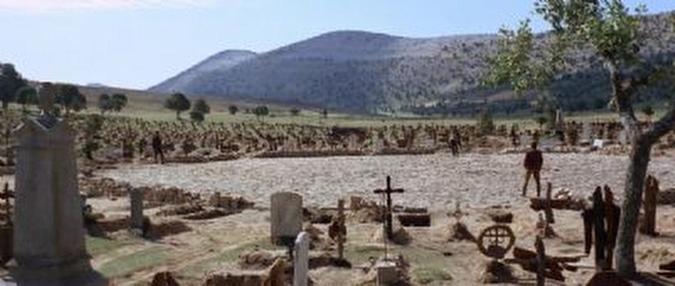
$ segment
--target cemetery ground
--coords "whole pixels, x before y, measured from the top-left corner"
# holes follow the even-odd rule
[[[521,154],[470,154],[454,157],[447,153],[428,155],[264,159],[247,159],[199,164],[125,164],[95,172],[95,177],[110,178],[120,182],[128,182],[135,187],[161,185],[165,187],[175,187],[205,195],[213,192],[242,197],[255,203],[254,207],[232,215],[200,220],[190,220],[160,215],[163,205],[146,206],[144,214],[152,221],[179,220],[190,230],[152,239],[140,238],[125,229],[107,233],[105,238],[87,236],[87,246],[94,267],[117,285],[147,285],[157,272],[170,271],[181,285],[201,285],[206,277],[215,273],[242,273],[241,256],[256,250],[285,254],[284,248],[272,245],[270,241],[270,194],[282,191],[292,191],[302,194],[305,208],[334,208],[340,198],[347,200],[347,241],[345,247],[345,258],[352,263],[353,268],[324,267],[311,270],[309,275],[316,285],[374,285],[373,279],[362,269],[370,267],[370,260],[383,256],[382,225],[373,221],[361,224],[359,214],[349,211],[349,197],[356,196],[380,203],[380,199],[371,191],[384,187],[386,175],[392,175],[392,187],[405,189],[405,193],[392,195],[395,205],[428,208],[431,215],[431,227],[405,227],[411,238],[408,245],[388,244],[390,257],[401,255],[411,266],[408,273],[414,285],[479,285],[484,266],[490,259],[480,253],[475,243],[467,241],[449,241],[450,230],[456,219],[448,215],[455,210],[455,203],[460,202],[463,215],[461,220],[475,237],[481,230],[494,224],[489,214],[497,212],[513,213],[513,222],[509,224],[516,236],[516,246],[532,250],[537,230],[537,213],[530,208],[529,200],[520,196],[522,180]],[[546,153],[541,183],[552,182],[554,191],[569,190],[573,197],[590,197],[595,186],[608,184],[620,197],[626,157],[570,153],[566,154]],[[558,237],[544,239],[546,254],[554,256],[582,256],[577,272],[565,271],[566,281],[558,285],[583,285],[595,273],[593,255],[584,256],[584,224],[578,211],[556,210],[553,228]],[[659,264],[675,259],[675,206],[663,205],[657,209],[657,238],[638,234],[636,257],[640,270],[656,272]],[[129,215],[129,199],[123,196],[118,198],[99,197],[86,200],[95,212],[110,217]],[[661,189],[675,186],[672,153],[652,159],[649,173],[660,179]],[[516,284],[534,284],[535,275],[514,265]],[[329,225],[314,223],[314,227],[327,234]],[[335,250],[325,251],[317,248],[311,254],[316,255],[325,252],[335,254]],[[534,197],[535,190],[532,181],[528,195]]]

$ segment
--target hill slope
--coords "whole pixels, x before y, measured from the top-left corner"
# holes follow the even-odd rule
[[[501,110],[511,111],[527,107],[527,101],[515,99],[507,90],[486,90],[479,85],[481,77],[487,67],[484,59],[497,50],[497,37],[493,35],[478,35],[429,38],[407,38],[374,33],[354,31],[340,31],[325,34],[268,52],[255,55],[249,54],[244,60],[218,64],[220,58],[216,55],[169,80],[150,89],[154,91],[168,92],[176,90],[190,94],[211,95],[232,98],[252,98],[274,102],[315,106],[360,113],[372,113],[397,111],[471,113],[486,101],[499,101]],[[570,74],[562,75],[554,85],[554,92],[567,109],[584,109],[597,106],[598,99],[603,100],[608,94],[608,86],[599,61],[595,56],[580,49],[570,56],[578,63]],[[675,42],[669,20],[669,13],[646,17],[644,26],[650,33],[645,53],[650,56],[666,55],[671,57],[675,49]],[[538,41],[544,40],[546,35],[538,35]],[[211,69],[205,68],[210,66],[219,66]]]

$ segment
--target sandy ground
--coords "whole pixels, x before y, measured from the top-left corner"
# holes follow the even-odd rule
[[[322,158],[246,159],[224,162],[184,165],[133,165],[105,171],[99,175],[129,182],[133,185],[153,185],[157,184],[180,187],[189,190],[215,190],[240,195],[264,205],[269,204],[269,195],[281,191],[297,191],[303,195],[305,203],[318,206],[334,206],[337,198],[353,195],[373,197],[372,190],[385,187],[385,177],[391,174],[393,187],[404,188],[406,192],[401,195],[396,195],[395,200],[408,205],[441,209],[453,206],[456,199],[471,206],[482,207],[500,204],[520,204],[524,202],[519,196],[523,181],[522,154],[502,155],[487,155],[469,154],[456,158],[446,154],[417,156],[332,157]],[[619,197],[623,190],[625,169],[627,165],[627,156],[608,156],[589,154],[545,154],[544,169],[542,173],[542,183],[552,182],[554,189],[565,188],[584,196],[589,196],[596,186],[608,184]],[[649,172],[659,178],[662,187],[675,187],[675,157],[658,157],[651,162]],[[535,188],[532,182],[530,188],[533,194]]]
[[[410,245],[393,247],[390,253],[403,255],[411,265],[411,276],[415,285],[420,285],[421,273],[436,273],[427,285],[482,285],[479,280],[484,264],[491,259],[481,255],[475,244],[468,242],[447,242],[447,232],[454,219],[448,218],[446,212],[454,210],[454,201],[462,201],[466,215],[462,220],[476,237],[484,228],[494,224],[486,214],[489,206],[500,205],[514,215],[514,222],[508,225],[515,231],[517,246],[533,249],[538,214],[530,209],[527,199],[519,196],[522,180],[521,155],[484,155],[470,154],[457,158],[442,154],[422,156],[342,157],[299,159],[245,159],[227,162],[179,165],[122,165],[118,169],[102,171],[98,175],[129,182],[134,186],[159,184],[180,187],[193,191],[216,190],[244,196],[266,206],[272,193],[280,191],[297,191],[303,194],[307,206],[334,206],[338,198],[360,195],[375,200],[372,189],[384,187],[384,176],[392,174],[394,187],[403,187],[407,192],[393,197],[396,204],[430,207],[432,211],[432,226],[427,228],[407,228],[413,239]],[[201,285],[208,273],[238,271],[237,260],[239,255],[256,248],[284,251],[269,244],[269,210],[248,210],[241,214],[200,221],[183,221],[193,230],[157,240],[140,239],[124,231],[114,233],[107,239],[87,237],[87,245],[95,269],[110,278],[114,285],[146,285],[157,271],[172,271],[182,285]],[[543,180],[552,182],[556,188],[567,188],[583,196],[589,196],[597,184],[609,184],[620,197],[626,163],[625,157],[584,154],[546,154]],[[323,268],[311,271],[310,275],[317,285],[335,286],[356,285],[366,276],[359,266],[366,265],[371,257],[382,257],[383,247],[376,234],[382,227],[377,224],[360,224],[350,220],[345,256],[355,267],[350,270]],[[636,243],[636,258],[641,271],[656,271],[659,264],[675,259],[675,206],[659,206],[657,228],[662,236],[655,238],[638,235]],[[559,237],[544,240],[548,255],[583,255],[583,224],[578,211],[555,211],[556,222],[553,226]],[[650,170],[661,182],[662,188],[675,187],[675,160],[671,157],[658,157],[651,163]],[[583,285],[594,273],[592,256],[581,260],[582,268],[576,272],[564,272],[567,282],[547,285]],[[123,198],[112,202],[105,199],[89,199],[95,211],[111,215],[128,213],[128,201]],[[534,285],[533,275],[513,266],[519,285]],[[326,230],[327,225],[316,225],[319,229]],[[145,211],[152,214],[156,209]],[[535,193],[532,185],[530,195]]]

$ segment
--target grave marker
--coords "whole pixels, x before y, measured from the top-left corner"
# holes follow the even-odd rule
[[[140,189],[134,188],[129,191],[131,209],[130,228],[135,231],[140,231],[141,234],[143,234],[144,227],[143,226],[144,217],[143,216],[143,191]]]
[[[297,237],[295,241],[294,247],[293,266],[294,270],[293,281],[293,286],[307,286],[308,282],[309,260],[309,248],[311,239],[309,234],[305,232],[301,232]]]
[[[291,246],[302,229],[303,218],[302,205],[303,205],[302,196],[296,193],[288,192],[281,192],[271,195],[271,239],[273,244]]]
[[[376,194],[383,194],[386,198],[386,204],[384,214],[384,226],[386,238],[393,239],[393,231],[392,206],[391,193],[402,193],[405,191],[399,188],[397,189],[391,189],[391,177],[387,175],[386,182],[386,189],[377,189],[373,192]]]

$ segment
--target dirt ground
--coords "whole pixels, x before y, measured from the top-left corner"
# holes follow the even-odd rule
[[[130,183],[134,186],[153,185],[175,186],[196,192],[218,191],[242,196],[257,203],[257,207],[234,215],[206,220],[184,221],[191,231],[152,240],[141,239],[125,231],[118,231],[107,238],[87,237],[87,244],[94,268],[110,278],[114,285],[147,285],[156,271],[172,271],[182,285],[200,285],[210,273],[239,272],[237,262],[240,254],[256,249],[284,252],[269,242],[269,195],[281,191],[295,191],[303,195],[305,206],[335,207],[337,199],[356,195],[371,200],[378,200],[371,190],[384,187],[385,176],[391,174],[393,186],[405,189],[406,193],[394,195],[394,204],[429,208],[432,215],[432,227],[407,227],[413,241],[407,246],[389,246],[390,255],[401,255],[412,265],[409,274],[414,285],[482,285],[479,278],[489,258],[482,255],[475,244],[470,242],[447,242],[448,230],[455,220],[447,215],[459,200],[466,215],[461,219],[475,237],[486,227],[494,224],[486,213],[495,205],[515,216],[510,226],[516,234],[516,246],[533,249],[538,214],[529,208],[529,200],[520,196],[522,180],[521,154],[501,155],[468,154],[457,158],[445,154],[418,156],[394,156],[273,159],[244,159],[233,161],[201,164],[137,165],[123,165],[111,170],[100,171],[96,175]],[[591,154],[546,154],[542,182],[552,182],[555,190],[568,189],[577,197],[589,197],[596,186],[608,184],[621,197],[626,156],[606,156]],[[364,270],[372,258],[382,257],[384,251],[383,244],[378,237],[382,225],[371,223],[362,224],[349,219],[347,227],[348,235],[345,255],[354,267],[350,269],[322,268],[311,271],[310,275],[316,285],[371,285]],[[637,234],[636,257],[641,271],[656,271],[659,264],[675,259],[675,205],[658,207],[657,230],[662,234],[656,238]],[[556,211],[553,228],[559,236],[545,240],[547,255],[583,256],[583,223],[578,211]],[[654,158],[648,171],[660,180],[662,189],[675,187],[675,157]],[[88,200],[96,212],[112,215],[127,215],[130,207],[126,199],[111,200],[100,198]],[[565,271],[566,282],[558,285],[584,285],[595,271],[592,256],[581,259],[578,272]],[[534,285],[534,276],[513,265],[518,285]],[[328,226],[316,224],[317,228],[326,231]],[[530,196],[534,196],[534,184],[530,184]],[[152,216],[156,208],[145,211]]]

